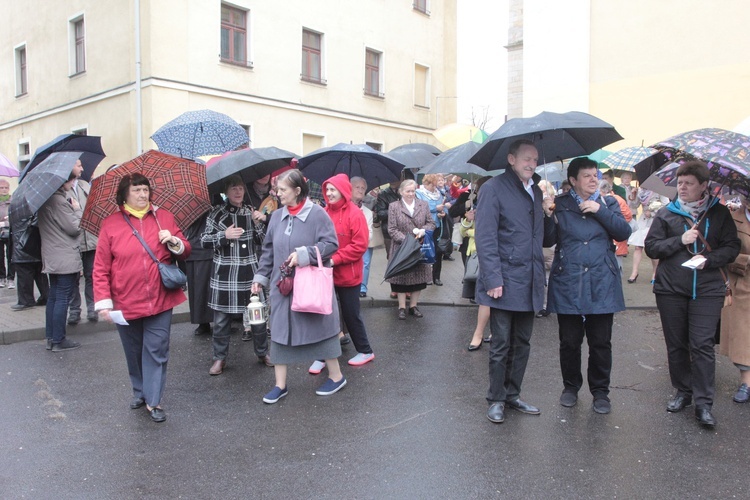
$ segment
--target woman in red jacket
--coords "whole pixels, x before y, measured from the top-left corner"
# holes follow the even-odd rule
[[[190,255],[191,246],[176,224],[172,214],[151,204],[150,181],[140,173],[125,175],[117,188],[117,200],[120,210],[105,219],[101,227],[94,265],[94,285],[95,307],[102,319],[112,322],[111,311],[121,312],[128,325],[116,324],[124,350],[133,392],[130,409],[138,409],[145,405],[154,422],[163,422],[167,416],[160,405],[166,378],[172,309],[187,299],[182,289],[168,289],[162,284],[159,270],[133,231],[137,230],[160,262],[171,263],[174,256],[182,260]]]
[[[351,201],[351,184],[346,174],[337,174],[323,183],[323,187],[326,204],[325,210],[333,221],[337,236],[339,247],[330,260],[334,276],[334,286],[344,321],[358,354],[348,361],[349,365],[360,366],[372,361],[375,357],[369,343],[365,327],[361,317],[359,292],[363,275],[363,256],[367,249],[369,238],[369,231],[365,217],[360,208]],[[320,373],[325,364],[321,361],[315,361],[309,371],[314,374]]]

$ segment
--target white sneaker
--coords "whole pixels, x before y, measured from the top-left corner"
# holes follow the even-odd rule
[[[0,279],[0,288],[4,288],[5,287],[7,282],[6,279]]]
[[[365,364],[375,359],[374,353],[359,353],[349,360],[348,364],[352,366],[360,366]]]
[[[8,281],[7,288],[10,289],[15,289],[16,287],[14,279],[13,281]]]
[[[326,365],[327,364],[323,361],[315,360],[309,368],[308,372],[311,374],[315,375],[320,374],[323,369]]]

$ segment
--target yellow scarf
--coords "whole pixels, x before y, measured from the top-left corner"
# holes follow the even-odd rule
[[[147,206],[147,207],[142,210],[138,210],[132,207],[131,207],[126,203],[124,203],[124,209],[134,216],[138,218],[138,219],[142,219],[150,209],[151,207],[150,202]]]

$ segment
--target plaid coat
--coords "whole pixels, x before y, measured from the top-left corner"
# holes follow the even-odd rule
[[[205,230],[201,236],[202,248],[213,248],[213,271],[210,281],[211,294],[208,305],[211,309],[228,314],[242,314],[250,299],[252,281],[257,268],[256,245],[261,246],[265,231],[263,225],[252,221],[252,208],[243,204],[240,208],[228,203],[214,207],[207,216]],[[230,240],[225,237],[225,230],[233,224],[246,230],[237,240]]]

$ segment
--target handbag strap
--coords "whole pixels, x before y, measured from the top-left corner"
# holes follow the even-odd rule
[[[154,262],[157,266],[160,262],[155,255],[148,245],[139,233],[132,224],[127,215],[123,212],[121,212],[125,220],[132,230],[134,235],[138,239]]]
[[[317,257],[318,267],[322,268],[323,266],[322,258],[320,252],[319,247],[318,249],[317,245],[314,245],[314,247],[316,251]]]
[[[701,241],[708,252],[712,252],[712,248],[700,231],[697,231],[698,237]],[[725,283],[729,284],[728,278],[726,274],[723,269],[724,268],[719,267],[720,274]],[[683,217],[692,225],[691,228],[697,229],[698,224],[693,221],[687,217]]]

